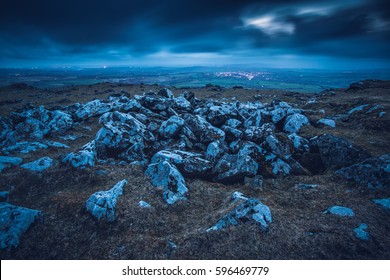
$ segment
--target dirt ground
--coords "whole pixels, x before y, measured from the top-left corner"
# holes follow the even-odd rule
[[[390,186],[379,190],[369,190],[339,177],[331,171],[312,176],[293,176],[276,179],[265,179],[262,190],[238,184],[229,185],[185,178],[189,192],[188,200],[168,206],[162,199],[161,191],[153,187],[145,176],[141,167],[132,165],[114,165],[97,163],[94,167],[78,170],[67,168],[60,164],[39,174],[16,167],[0,173],[0,191],[10,191],[9,203],[43,211],[43,220],[32,226],[21,238],[19,247],[10,251],[0,250],[0,259],[390,259],[390,211],[373,203],[372,199],[390,197]],[[258,90],[239,88],[224,88],[210,85],[206,87],[186,89],[170,88],[176,96],[185,90],[194,92],[196,97],[204,99],[211,98],[220,100],[224,98],[248,101],[269,102],[274,99],[280,99],[303,109],[312,125],[325,116],[336,118],[336,128],[310,126],[303,129],[300,135],[306,137],[329,133],[347,138],[353,143],[366,149],[374,156],[390,154],[390,82],[374,83],[368,88],[333,89],[317,94],[307,94],[274,90]],[[0,115],[4,117],[27,104],[42,105],[49,109],[97,99],[104,99],[113,94],[124,94],[131,96],[152,90],[157,92],[162,87],[155,85],[104,84],[77,86],[58,89],[40,89],[21,84],[0,88]],[[247,196],[256,198],[271,208],[273,219],[268,232],[261,232],[257,225],[250,222],[218,231],[205,232],[236,205],[230,202],[233,191],[239,191]],[[116,219],[114,223],[98,222],[84,211],[85,202],[94,192],[109,189],[122,178],[128,180],[116,209]],[[25,162],[48,155],[59,162],[65,154],[79,149],[86,143],[93,139],[100,126],[97,118],[91,118],[85,122],[76,126],[67,133],[82,136],[74,141],[61,139],[54,136],[48,139],[66,143],[71,149],[50,148],[26,154],[11,154],[25,158]],[[371,113],[357,112],[347,119],[343,117],[348,110],[363,104],[384,106],[379,111],[387,112],[380,118],[377,111]],[[324,214],[325,209],[334,205],[340,205],[352,208],[355,213],[355,217],[342,217]],[[367,241],[357,239],[352,230],[366,222],[371,239]],[[319,184],[316,189],[305,190],[296,188],[297,183]],[[138,207],[141,199],[154,206],[149,209]],[[170,242],[178,245],[174,249]]]

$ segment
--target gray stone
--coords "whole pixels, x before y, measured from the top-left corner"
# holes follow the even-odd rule
[[[84,168],[89,165],[90,166],[94,166],[94,165],[96,158],[96,153],[95,140],[92,141],[83,146],[81,150],[77,152],[73,152],[69,154],[62,160],[64,163],[68,163],[72,165],[73,167],[78,168]]]
[[[220,141],[213,141],[215,142],[211,142],[208,146],[205,155],[206,159],[210,161],[214,161],[220,158],[227,150],[226,144]]]
[[[15,153],[17,152],[25,154],[36,151],[36,150],[41,149],[47,149],[49,145],[39,142],[19,141],[21,142],[18,142],[13,145],[3,148],[3,152],[6,154]]]
[[[331,214],[339,216],[349,216],[351,217],[355,215],[352,209],[346,207],[340,206],[333,206],[329,208],[323,213],[326,214]]]
[[[16,206],[3,202],[0,205],[0,249],[8,249],[10,250],[17,247],[19,245],[22,234],[26,232],[32,225],[42,217],[42,213],[40,211]]]
[[[368,241],[370,238],[370,236],[368,232],[366,232],[367,227],[368,228],[367,224],[363,223],[361,223],[358,227],[353,230],[356,238],[357,238],[364,241]]]
[[[317,125],[321,125],[328,126],[332,128],[335,128],[336,126],[336,124],[334,120],[330,119],[320,119],[319,121],[318,119]]]
[[[158,95],[160,95],[164,97],[171,98],[171,99],[174,98],[174,95],[172,91],[167,88],[165,88],[161,89],[158,93]]]
[[[140,202],[138,203],[141,208],[151,208],[152,206],[148,203],[144,201],[140,200],[142,201],[138,201]]]
[[[184,126],[185,121],[181,118],[176,116],[173,116],[168,119],[168,120],[163,122],[160,127],[158,131],[160,135],[164,138],[169,138],[167,139],[173,138],[180,133],[181,128]]]
[[[84,104],[76,104],[77,110],[76,108],[75,114],[74,112],[76,118],[80,120],[84,120],[94,116],[98,116],[103,114],[111,110],[112,108],[110,104],[109,103],[105,103],[100,100],[96,99],[96,100],[91,101]]]
[[[364,110],[365,108],[369,106],[369,104],[363,104],[365,105],[361,105],[354,108],[348,111],[348,115],[349,113],[350,115],[357,112]]]
[[[163,197],[165,201],[169,204],[173,204],[180,200],[185,200],[188,190],[186,186],[184,178],[174,165],[169,163],[168,161],[162,161],[158,163],[154,163],[150,164],[144,174],[151,179],[151,184],[156,187],[163,189]]]
[[[32,162],[26,163],[20,166],[23,167],[21,168],[32,170],[30,171],[35,171],[40,172],[45,170],[51,167],[55,162],[54,160],[49,157],[43,157],[39,159]]]
[[[252,198],[249,198],[234,209],[222,218],[213,226],[206,231],[220,230],[227,227],[232,225],[235,226],[239,224],[237,223],[248,221],[253,221],[259,224],[261,230],[264,231],[268,230],[269,225],[272,221],[272,216],[269,207],[263,204],[256,199]]]
[[[86,210],[90,212],[93,216],[99,220],[105,219],[109,222],[113,222],[115,219],[115,210],[116,206],[119,196],[121,196],[123,192],[123,186],[127,184],[127,180],[124,179],[113,186],[110,190],[106,191],[100,191],[95,193],[87,200],[86,205]]]
[[[366,187],[370,189],[377,189],[390,187],[390,155],[389,154],[376,157],[369,158],[361,162],[348,167],[343,168],[335,172],[347,179],[355,181],[359,185]]]
[[[299,183],[294,186],[297,188],[306,190],[315,189],[320,185],[316,184],[309,184],[303,183]]]
[[[309,121],[306,116],[303,115],[298,113],[296,113],[287,117],[286,120],[284,127],[284,131],[290,133],[298,133],[302,126],[306,125],[310,125]]]

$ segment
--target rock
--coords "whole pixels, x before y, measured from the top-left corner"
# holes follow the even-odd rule
[[[336,126],[336,124],[334,120],[330,119],[320,119],[319,121],[318,119],[317,125],[321,125],[328,126],[332,128],[335,128]]]
[[[316,184],[311,184],[299,183],[295,185],[295,187],[301,189],[306,190],[315,189],[320,185]]]
[[[291,133],[295,133],[299,132],[300,128],[305,125],[310,125],[309,121],[306,116],[303,115],[298,113],[296,113],[287,117],[286,120],[283,130],[286,132]]]
[[[19,245],[22,234],[26,232],[32,225],[42,217],[42,213],[40,211],[17,206],[16,206],[3,202],[0,205],[0,249],[8,249],[10,250],[17,247]]]
[[[173,108],[180,111],[187,111],[187,112],[191,111],[192,107],[191,103],[183,96],[179,96],[179,97],[173,99]]]
[[[123,192],[123,186],[127,184],[127,180],[124,179],[113,186],[110,190],[106,191],[100,191],[93,194],[89,198],[86,203],[86,210],[90,212],[93,216],[99,220],[105,219],[109,222],[113,222],[115,219],[115,210],[116,206],[119,196],[121,196]]]
[[[270,112],[270,113],[272,120],[273,123],[276,124],[285,118],[287,114],[286,115],[286,111],[282,108],[278,107]]]
[[[390,198],[387,198],[383,199],[374,199],[373,202],[380,205],[385,208],[388,209],[390,209]]]
[[[40,172],[49,168],[55,163],[55,161],[49,157],[43,157],[39,159],[38,160],[21,165],[22,168],[31,170],[32,171],[36,171]]]
[[[340,206],[333,206],[329,208],[323,213],[326,214],[331,214],[341,216],[349,216],[351,217],[355,215],[352,209],[346,207]]]
[[[288,138],[292,141],[294,148],[295,151],[301,153],[303,153],[309,151],[310,147],[309,146],[309,141],[306,139],[300,136],[295,133],[288,135]]]
[[[56,110],[51,113],[50,119],[51,118],[50,122],[48,124],[49,129],[50,127],[51,132],[56,132],[63,133],[70,129],[73,125],[73,120],[71,115],[65,112],[58,110]]]
[[[91,117],[101,115],[111,110],[112,109],[110,104],[109,103],[105,103],[98,99],[94,100],[81,105],[79,104],[75,104],[77,108],[74,114],[77,119],[81,120],[85,120]]]
[[[368,152],[359,147],[355,146],[350,142],[344,138],[334,136],[330,134],[325,134],[318,137],[312,138],[310,144],[311,150],[318,151],[321,157],[323,163],[326,168],[338,169],[342,167],[349,166],[355,163],[360,162],[370,156]]]
[[[139,201],[139,206],[142,208],[151,208],[152,206],[148,203],[144,201],[140,200],[142,201]]]
[[[77,152],[73,152],[67,155],[63,160],[64,163],[68,163],[72,165],[73,167],[78,168],[84,168],[88,165],[90,166],[94,166],[95,161],[96,157],[96,151],[95,140],[92,141],[83,146],[81,150]]]
[[[190,176],[194,176],[203,177],[208,176],[209,171],[211,170],[212,166],[211,162],[205,159],[203,159],[201,154],[183,151],[177,150],[162,150],[155,154],[152,158],[151,163],[158,163],[163,161],[167,161],[172,164],[173,164],[182,172],[186,175]]]
[[[241,127],[242,126],[242,122],[236,119],[228,119],[225,124],[227,126],[237,129]]]
[[[148,94],[144,94],[138,101],[140,102],[142,106],[154,112],[161,112],[165,111],[170,107],[172,103],[172,99],[170,98],[159,96],[155,96]]]
[[[225,132],[220,129],[213,126],[202,117],[198,115],[185,114],[183,117],[185,120],[189,128],[199,140],[202,143],[209,143],[219,139],[224,139],[225,137]]]
[[[370,239],[368,232],[366,232],[367,227],[368,228],[367,224],[363,223],[361,223],[358,227],[353,230],[355,234],[355,237],[361,240],[366,241]]]
[[[231,201],[232,199],[233,201],[236,200],[240,199],[244,200],[248,200],[248,198],[244,196],[241,192],[235,191],[232,195]]]
[[[171,99],[174,98],[174,95],[172,91],[167,88],[165,88],[161,89],[158,93],[158,95],[160,95],[164,97],[171,98]]]
[[[205,155],[206,159],[210,161],[214,161],[220,158],[227,150],[228,149],[225,143],[218,140],[218,141],[211,142],[208,146]]]
[[[335,172],[338,174],[349,180],[353,180],[358,184],[362,186],[366,187],[370,189],[378,189],[388,187],[390,187],[390,154],[386,154],[379,157],[375,157],[369,158],[361,162],[348,167],[343,168]]]
[[[227,141],[228,140],[233,141],[238,139],[242,139],[243,137],[243,132],[241,130],[225,125],[224,124],[221,128],[225,133]]]
[[[2,156],[0,156],[0,173],[7,168],[9,168],[13,166],[19,165],[22,163],[23,159],[18,157]]]
[[[9,198],[9,192],[7,191],[0,191],[0,202],[7,202]]]
[[[167,139],[173,138],[180,133],[181,128],[184,126],[185,121],[181,118],[176,116],[173,116],[168,119],[168,120],[163,122],[160,127],[158,133],[164,138],[169,138]]]
[[[3,148],[3,152],[6,154],[17,152],[25,154],[36,151],[36,150],[41,149],[47,149],[48,147],[49,146],[43,143],[39,142],[20,141],[22,142],[18,142],[13,145]]]
[[[263,148],[277,155],[282,158],[287,158],[291,157],[291,156],[294,151],[293,145],[291,141],[285,134],[279,133],[280,134],[275,134],[267,136],[265,140]]]
[[[38,120],[34,118],[28,117],[23,122],[16,125],[15,129],[13,132],[14,136],[17,141],[21,140],[30,139],[41,140],[45,136],[49,134],[50,130],[49,126]]]
[[[158,163],[154,163],[150,164],[144,174],[149,177],[153,186],[163,189],[163,197],[165,201],[169,204],[173,204],[180,200],[185,200],[188,190],[186,186],[184,178],[174,165],[169,163],[168,161],[162,161]]]
[[[350,116],[351,115],[355,113],[363,110],[370,105],[368,104],[363,104],[365,105],[361,105],[356,107],[352,109],[347,112]]]
[[[220,126],[225,123],[228,119],[233,118],[238,115],[237,114],[235,106],[224,104],[220,106],[211,106],[208,110],[206,114],[207,116],[207,121],[209,121],[212,125],[216,126]]]
[[[222,157],[213,168],[214,177],[214,181],[223,183],[227,183],[242,182],[245,177],[252,177],[256,175],[258,171],[258,164],[253,158],[248,155],[241,154],[243,155],[236,154],[238,155],[232,155],[226,154],[222,156]]]
[[[272,216],[269,207],[263,204],[254,198],[250,198],[245,201],[239,205],[232,211],[230,212],[221,219],[213,226],[206,231],[220,230],[227,227],[231,225],[235,226],[240,222],[244,222],[249,220],[259,224],[261,230],[266,231],[269,225],[272,221]]]

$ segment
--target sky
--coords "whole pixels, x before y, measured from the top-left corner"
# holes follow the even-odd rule
[[[242,0],[210,0],[206,1],[162,0],[24,0],[2,0],[0,12],[0,67],[71,67],[148,66],[193,66],[254,65],[265,67],[290,68],[351,68],[355,69],[376,68],[390,68],[390,10],[388,0],[319,0],[315,1],[269,0],[262,1]]]

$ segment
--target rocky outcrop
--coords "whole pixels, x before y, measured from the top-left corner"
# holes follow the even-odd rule
[[[42,217],[41,211],[26,208],[12,205],[1,201],[0,206],[0,211],[1,215],[0,220],[0,249],[7,249],[11,250],[19,245],[22,234],[26,232],[32,225]]]
[[[96,219],[101,220],[105,220],[112,223],[115,219],[115,212],[116,206],[119,196],[121,196],[123,192],[123,187],[127,184],[127,180],[123,180],[114,185],[109,191],[100,191],[93,194],[87,201],[85,206],[86,210],[90,212]]]

